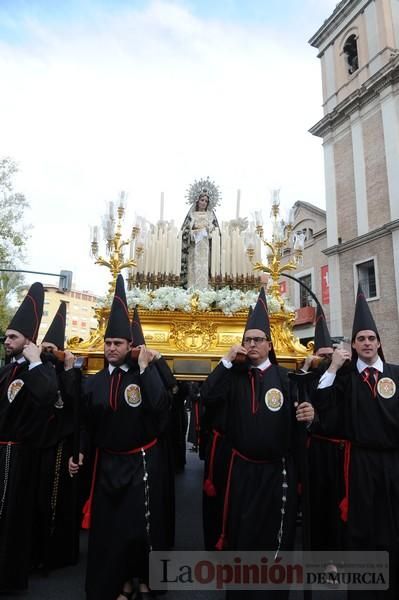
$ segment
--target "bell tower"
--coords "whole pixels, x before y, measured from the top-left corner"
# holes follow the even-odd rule
[[[323,139],[325,174],[327,222],[327,246],[325,253],[328,257],[331,306],[330,327],[333,335],[349,335],[351,331],[355,295],[358,281],[360,280],[379,328],[389,359],[399,360],[399,352],[395,340],[399,339],[398,310],[399,285],[399,0],[341,0],[333,12],[308,42],[317,49],[321,63],[324,117],[309,130]]]

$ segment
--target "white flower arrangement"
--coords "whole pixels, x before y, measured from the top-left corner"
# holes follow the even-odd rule
[[[217,290],[208,289],[204,290],[186,289],[175,287],[165,286],[152,291],[136,287],[127,292],[127,302],[130,307],[137,306],[152,311],[164,310],[190,312],[192,311],[192,301],[194,294],[198,300],[196,304],[197,310],[204,312],[214,310],[219,310],[230,317],[236,312],[248,310],[250,306],[254,307],[258,296],[258,290],[252,290],[244,292],[238,289],[231,289],[227,287]],[[279,303],[272,295],[267,295],[268,310],[271,314],[282,311]],[[284,297],[284,312],[293,312],[294,310]],[[109,302],[105,298],[98,302],[98,307],[105,307]]]

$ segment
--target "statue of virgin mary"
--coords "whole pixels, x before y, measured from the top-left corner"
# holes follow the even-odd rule
[[[206,178],[195,182],[189,188],[186,196],[187,202],[191,206],[182,226],[182,282],[187,288],[206,289],[209,285],[212,248],[212,236],[215,240],[215,232],[217,232],[218,243],[220,244],[220,228],[214,210],[220,201],[220,194],[217,186],[210,179]],[[220,272],[220,265],[218,265],[217,271]]]

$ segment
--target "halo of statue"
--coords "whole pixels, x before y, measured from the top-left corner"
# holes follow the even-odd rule
[[[219,205],[221,201],[221,194],[218,186],[208,177],[204,178],[206,179],[195,180],[190,186],[187,191],[186,196],[186,203],[191,205],[195,205],[198,199],[202,195],[207,195],[209,200],[208,209],[213,211],[217,205]]]

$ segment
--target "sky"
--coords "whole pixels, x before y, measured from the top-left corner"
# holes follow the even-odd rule
[[[278,187],[284,211],[299,199],[325,208],[322,141],[307,132],[322,116],[321,72],[317,51],[307,42],[334,10],[335,0],[109,0],[0,0],[0,157],[11,156],[20,166],[15,190],[25,194],[30,204],[25,221],[32,225],[24,269],[57,273],[62,269],[72,270],[74,287],[104,294],[110,277],[104,267],[95,266],[89,254],[90,226],[100,225],[109,201],[116,201],[121,189],[129,194],[123,235],[128,235],[137,214],[154,222],[159,219],[161,191],[165,198],[164,217],[180,226],[188,209],[184,194],[194,180],[209,177],[219,186],[223,202],[216,211],[220,222],[235,217],[237,189],[241,190],[241,215],[250,217],[256,209],[269,213],[271,191]],[[58,283],[56,278],[41,277],[42,282]]]

